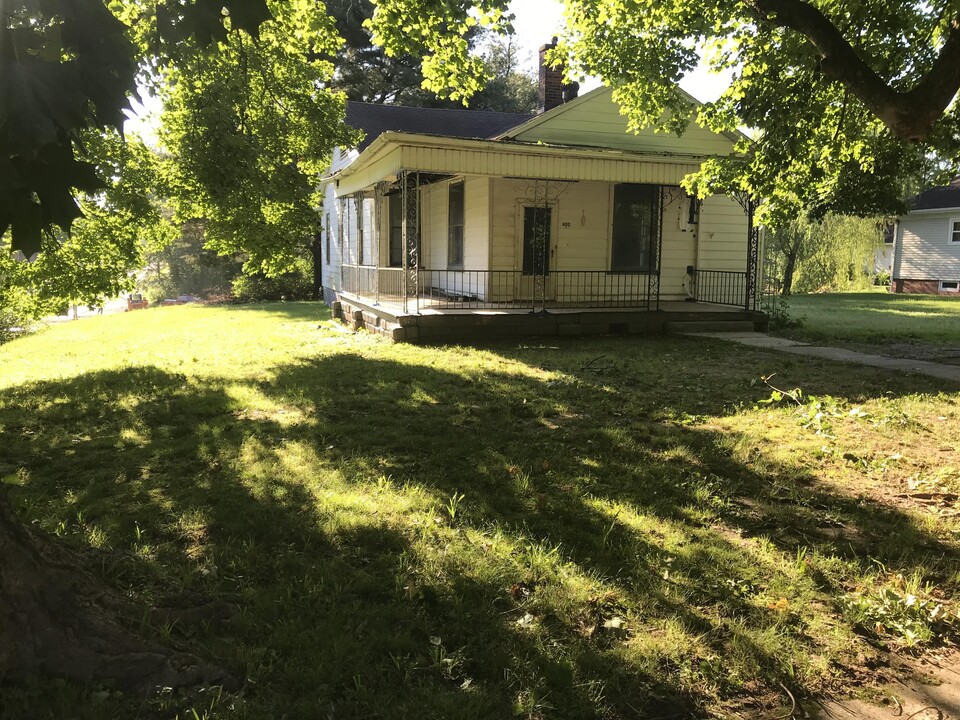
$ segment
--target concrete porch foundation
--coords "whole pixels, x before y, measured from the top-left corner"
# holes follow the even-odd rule
[[[741,332],[749,328],[761,332],[767,330],[768,318],[764,313],[744,310],[729,306],[682,302],[661,302],[659,310],[614,308],[608,309],[559,308],[535,313],[521,309],[422,310],[420,314],[403,314],[402,308],[385,304],[379,306],[358,297],[341,294],[332,304],[333,315],[354,329],[363,329],[380,334],[396,342],[436,342],[524,337],[569,336],[616,334],[654,334],[667,332],[712,331],[730,331]]]

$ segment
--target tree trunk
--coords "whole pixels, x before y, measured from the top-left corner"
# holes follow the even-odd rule
[[[784,270],[783,279],[781,287],[781,296],[789,296],[791,293],[793,280],[798,254],[798,248],[794,247],[786,254],[786,264]]]
[[[322,261],[322,240],[321,233],[317,232],[312,237],[310,248],[312,259],[313,277],[312,300],[321,300],[323,292]]]
[[[20,682],[42,677],[57,677],[81,683],[96,683],[145,694],[161,687],[187,687],[201,685],[235,685],[236,681],[223,669],[203,663],[191,655],[177,652],[139,637],[120,623],[125,603],[92,576],[79,569],[79,559],[70,551],[31,531],[15,517],[7,502],[4,489],[0,488],[0,682]]]

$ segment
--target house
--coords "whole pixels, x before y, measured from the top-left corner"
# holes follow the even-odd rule
[[[366,132],[358,148],[337,150],[325,179],[324,298],[348,321],[402,341],[497,336],[659,331],[682,322],[738,323],[737,330],[765,326],[766,316],[758,312],[759,232],[752,222],[753,206],[743,198],[717,194],[700,201],[681,190],[680,181],[708,158],[731,153],[738,137],[715,133],[693,123],[682,137],[650,131],[630,134],[608,87],[582,94],[542,62],[549,45],[540,50],[541,112],[531,116],[466,110],[446,110],[348,103],[346,122]]]
[[[960,176],[956,176],[948,186],[931,188],[911,200],[908,214],[898,219],[895,229],[891,291],[897,293],[960,294]]]

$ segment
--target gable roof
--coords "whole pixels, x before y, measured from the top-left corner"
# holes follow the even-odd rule
[[[382,134],[388,131],[471,139],[485,139],[494,137],[515,126],[530,120],[534,115],[460,109],[423,108],[347,101],[345,124],[363,131],[366,135],[356,149],[361,152]]]
[[[953,180],[949,186],[931,188],[913,198],[908,203],[910,210],[952,209],[960,207],[960,175]]]
[[[559,105],[548,111],[532,117],[521,125],[508,129],[495,139],[525,142],[541,142],[579,146],[608,147],[626,150],[654,151],[667,150],[681,151],[688,150],[705,155],[730,153],[734,143],[742,139],[750,139],[742,133],[718,133],[700,126],[693,117],[683,136],[656,131],[652,128],[645,128],[638,133],[631,132],[618,104],[613,99],[613,89],[608,86],[600,86],[570,101]],[[687,92],[677,89],[693,113],[702,103]]]

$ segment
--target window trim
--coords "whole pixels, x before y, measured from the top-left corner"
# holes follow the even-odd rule
[[[960,292],[960,280],[939,280],[939,292]],[[956,287],[945,287],[946,282],[955,286]]]
[[[465,181],[459,180],[448,184],[447,203],[447,233],[448,237],[447,254],[447,268],[451,270],[463,270],[465,265],[465,232],[466,204]],[[459,224],[455,227],[460,227],[459,245],[460,253],[460,263],[451,263],[451,250],[453,243],[452,231],[455,226],[451,223],[451,192],[455,186],[459,186],[461,194],[461,200],[460,209],[461,215]]]
[[[947,233],[947,245],[960,245],[960,216],[954,216],[949,219]]]
[[[663,186],[655,183],[610,183],[610,213],[608,249],[609,253],[606,274],[611,275],[655,275],[658,271],[658,258],[654,256],[654,252],[662,220],[660,216],[660,204],[659,199]],[[645,186],[653,189],[650,246],[648,264],[646,268],[630,268],[614,267],[614,253],[616,210],[616,191],[619,186]]]

